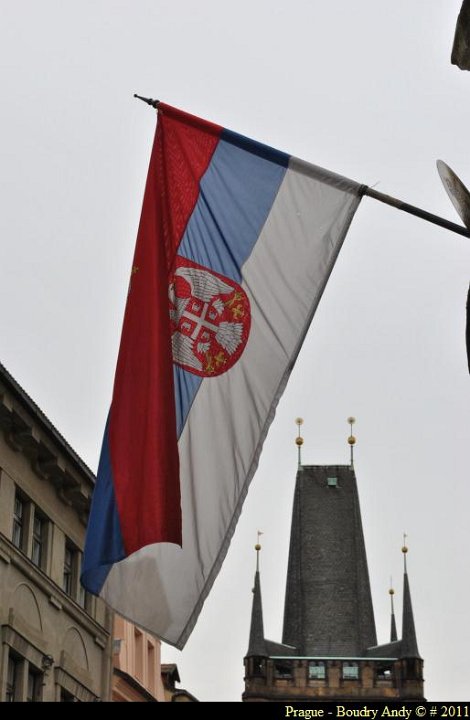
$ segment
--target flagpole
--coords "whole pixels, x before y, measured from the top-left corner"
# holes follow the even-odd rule
[[[140,100],[149,105],[155,108],[157,108],[160,101],[151,98],[147,98],[134,93],[133,97]]]
[[[388,195],[377,191],[363,184],[361,194],[372,198],[391,206],[449,230],[466,237],[470,237],[470,231],[465,227],[452,222]],[[138,99],[155,108],[159,106],[159,100],[149,98],[134,94],[134,98]]]
[[[375,190],[365,185],[362,194],[370,197],[386,204],[413,215],[432,223],[438,225],[463,236],[470,237],[470,231],[465,227],[452,222],[395,198]]]

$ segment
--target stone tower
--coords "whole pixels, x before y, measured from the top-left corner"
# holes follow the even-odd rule
[[[394,699],[423,700],[423,662],[418,651],[406,562],[407,547],[403,547],[405,566],[403,592],[402,638],[398,641],[392,600],[391,638],[389,643],[377,646],[377,641],[356,478],[353,466],[299,466],[294,499],[285,600],[283,637],[281,644],[264,639],[260,575],[257,565],[255,578],[249,646],[245,659],[245,682],[244,701],[267,701],[390,700]]]

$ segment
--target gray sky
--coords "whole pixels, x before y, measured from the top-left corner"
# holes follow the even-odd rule
[[[240,1],[230,4],[214,0],[83,0],[3,1],[0,35],[2,110],[0,146],[3,207],[0,219],[0,359],[94,471],[109,405],[128,280],[155,122],[154,112],[131,98],[134,91],[155,97],[458,222],[435,169],[435,160],[442,157],[470,187],[470,77],[449,64],[460,0],[355,0]],[[425,660],[426,695],[429,699],[468,700],[470,493],[468,481],[470,386],[464,347],[465,298],[470,276],[470,241],[365,198],[357,213],[276,416],[225,564],[183,653],[163,646],[163,661],[177,661],[184,686],[202,700],[238,700],[243,688],[243,659],[248,640],[257,529],[264,530],[261,566],[266,635],[280,641],[291,509],[296,467],[295,416],[304,416],[304,463],[347,463],[347,416],[356,415],[356,464],[379,642],[388,640],[390,574],[395,580],[397,610],[402,600],[402,531],[408,532],[410,580],[420,651]]]

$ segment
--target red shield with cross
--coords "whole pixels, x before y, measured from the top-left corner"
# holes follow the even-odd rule
[[[249,300],[243,289],[233,280],[180,256],[176,257],[174,272],[170,278],[169,291],[170,317],[172,334],[172,349],[174,362],[186,370],[203,377],[220,375],[228,370],[237,362],[244,350],[250,331],[251,317]]]

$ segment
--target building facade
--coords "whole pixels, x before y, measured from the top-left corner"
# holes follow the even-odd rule
[[[355,472],[352,466],[300,466],[297,475],[293,509],[285,601],[283,636],[282,643],[271,642],[264,637],[263,615],[259,567],[256,571],[248,652],[245,658],[245,682],[244,701],[290,701],[367,700],[372,701],[405,699],[410,701],[423,699],[423,663],[418,650],[406,562],[407,547],[403,547],[404,564],[402,636],[398,641],[392,600],[391,631],[390,642],[378,646]]]
[[[160,641],[132,623],[115,614],[113,637],[113,672],[112,701],[117,702],[153,702],[166,700],[161,671]]]
[[[81,560],[90,499],[94,485],[94,476],[31,399],[0,364],[0,701],[93,701],[109,699],[112,673],[112,615],[102,601],[85,593],[79,582]]]

